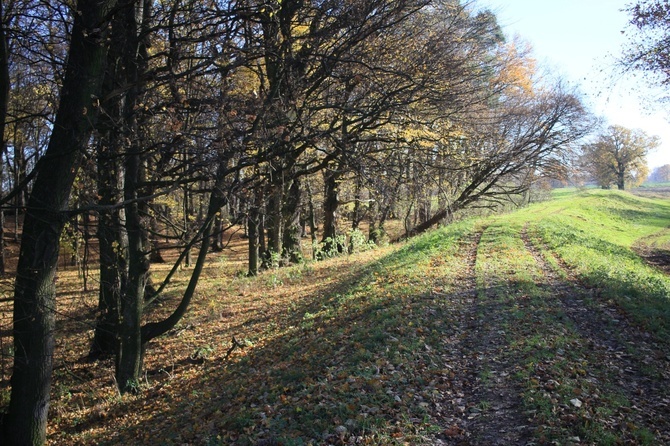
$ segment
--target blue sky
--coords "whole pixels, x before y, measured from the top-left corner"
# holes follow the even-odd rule
[[[604,117],[608,123],[641,129],[649,134],[661,137],[663,144],[647,158],[651,168],[670,163],[670,115],[654,102],[655,95],[641,81],[630,76],[613,76],[615,58],[620,55],[626,40],[623,30],[633,31],[626,27],[628,14],[622,10],[633,0],[480,0],[476,4],[493,10],[508,36],[518,35],[533,46],[535,59],[552,73],[557,73],[579,87],[584,94],[585,101],[596,115]]]

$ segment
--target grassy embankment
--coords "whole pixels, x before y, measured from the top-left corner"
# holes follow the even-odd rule
[[[301,266],[265,272],[257,278],[234,277],[221,261],[213,261],[200,287],[195,307],[178,327],[147,350],[147,374],[141,395],[120,397],[113,392],[111,362],[85,364],[78,360],[85,354],[86,329],[61,334],[50,433],[51,444],[131,444],[258,444],[335,444],[353,439],[360,444],[431,444],[435,438],[476,440],[487,427],[476,427],[476,417],[495,417],[500,401],[487,400],[492,393],[481,390],[510,382],[519,398],[518,411],[536,440],[601,444],[633,443],[656,444],[669,432],[654,432],[653,416],[637,414],[635,407],[642,406],[632,387],[622,383],[617,371],[637,362],[646,366],[635,373],[647,382],[660,381],[662,363],[628,342],[640,327],[650,342],[664,346],[670,327],[670,278],[645,264],[632,248],[641,243],[665,249],[669,241],[670,203],[616,192],[562,191],[554,199],[508,215],[461,222],[420,236],[407,244]],[[93,306],[93,296],[70,298],[67,311],[80,316]],[[609,340],[628,347],[625,360],[610,355]],[[478,345],[479,328],[485,327],[494,345]],[[486,349],[486,364],[477,359],[477,348]],[[233,336],[246,347],[230,350]],[[506,364],[504,373],[495,364]]]

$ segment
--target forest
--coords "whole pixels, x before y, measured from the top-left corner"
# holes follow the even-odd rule
[[[646,172],[640,164],[620,164],[613,174],[594,167],[608,142],[588,140],[600,124],[583,103],[577,88],[539,67],[527,42],[505,36],[493,12],[460,0],[207,0],[79,0],[68,2],[37,0],[2,0],[0,8],[0,206],[0,269],[6,277],[1,303],[9,318],[0,319],[2,445],[43,445],[55,416],[50,409],[56,372],[70,371],[79,381],[96,372],[72,372],[62,361],[63,326],[78,334],[76,363],[112,371],[113,379],[105,384],[127,402],[147,395],[147,358],[155,362],[154,345],[186,327],[185,319],[202,296],[198,283],[211,278],[213,261],[226,280],[273,280],[267,290],[281,286],[280,271],[298,271],[370,251],[377,251],[441,225],[531,204],[549,196],[551,187],[568,184],[575,166],[604,188],[639,183]],[[72,316],[60,297],[78,292],[93,302]],[[212,347],[207,342],[188,358],[197,366],[208,363]],[[251,343],[233,336],[224,359],[241,354]],[[643,148],[635,162],[659,141],[632,133]],[[192,444],[230,444],[214,435]],[[344,442],[346,428],[324,443]],[[294,444],[286,439],[261,444]],[[257,300],[272,292],[259,290]]]

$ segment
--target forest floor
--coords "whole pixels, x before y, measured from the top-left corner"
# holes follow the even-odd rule
[[[89,279],[87,292],[77,271],[65,269],[59,274],[58,345],[48,437],[51,445],[145,444],[150,445],[399,445],[670,444],[670,300],[670,279],[666,271],[670,239],[670,202],[609,191],[571,191],[557,194],[556,199],[509,214],[460,222],[400,244],[291,267],[268,270],[254,279],[243,276],[243,240],[231,243],[228,255],[211,257],[191,311],[174,330],[147,346],[143,381],[137,395],[121,396],[115,391],[112,360],[85,361],[95,310],[95,278]],[[149,315],[152,320],[170,313],[192,271],[185,267]],[[0,308],[3,405],[9,376],[9,303]],[[154,265],[157,279],[168,266]]]

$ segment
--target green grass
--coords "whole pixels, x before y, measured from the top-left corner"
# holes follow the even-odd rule
[[[264,435],[287,444],[318,443],[337,426],[346,424],[349,433],[363,437],[368,444],[418,444],[440,428],[430,409],[446,397],[434,378],[450,368],[438,352],[445,347],[444,339],[463,329],[452,312],[453,302],[437,297],[460,291],[458,278],[469,268],[459,249],[475,231],[483,230],[474,272],[480,304],[476,314],[492,326],[490,331],[504,333],[504,346],[490,360],[510,363],[537,441],[565,444],[577,437],[594,444],[621,444],[633,439],[641,444],[653,444],[654,434],[643,428],[601,422],[621,416],[621,407],[631,407],[631,401],[619,392],[617,380],[590,350],[588,342],[565,314],[558,296],[546,285],[545,272],[524,245],[521,235],[525,229],[558,277],[578,276],[586,288],[576,288],[585,306],[596,306],[598,298],[615,304],[661,340],[670,332],[669,278],[644,263],[632,248],[641,240],[651,240],[666,229],[670,216],[670,204],[664,201],[638,198],[626,193],[596,190],[556,192],[554,199],[506,215],[466,221],[419,236],[383,258],[360,269],[356,279],[307,306],[296,302],[289,307],[298,316],[296,325],[288,327],[272,347],[249,354],[243,361],[230,365],[221,379],[254,370],[248,379],[257,384],[252,394],[241,385],[225,388],[218,411],[224,414],[220,435],[239,444],[252,444],[258,433],[258,420],[263,420]],[[484,367],[477,376],[486,385],[493,385],[491,369]],[[473,406],[485,412],[493,403],[484,399]],[[577,397],[585,402],[580,408],[570,402]],[[269,358],[282,358],[272,364]],[[274,372],[263,373],[265,366]]]
[[[638,198],[626,193],[599,190],[579,191],[558,191],[554,200],[494,219],[482,238],[477,265],[479,287],[506,288],[506,293],[500,299],[511,299],[506,307],[515,310],[505,314],[505,325],[510,347],[508,351],[518,362],[519,371],[516,376],[525,386],[523,397],[526,407],[536,426],[536,436],[541,441],[564,443],[577,436],[593,444],[619,444],[634,439],[640,444],[654,444],[654,435],[645,428],[613,428],[599,422],[615,415],[620,407],[630,407],[631,403],[619,393],[617,381],[610,376],[604,364],[599,364],[592,358],[582,334],[568,322],[555,295],[537,285],[543,281],[543,274],[524,248],[520,235],[525,226],[549,266],[564,280],[568,273],[577,275],[588,288],[574,288],[586,307],[597,305],[588,289],[594,287],[596,299],[608,301],[624,310],[630,318],[662,340],[670,334],[670,280],[668,276],[645,264],[632,248],[641,240],[657,240],[659,236],[666,237],[670,216],[670,205],[667,201]],[[581,408],[571,407],[570,402],[577,395],[599,395]]]
[[[448,427],[437,413],[438,406],[447,416],[458,391],[457,384],[473,378],[494,389],[500,374],[496,364],[504,363],[524,405],[523,423],[532,425],[536,444],[569,444],[576,436],[587,444],[655,444],[654,433],[643,426],[627,425],[622,409],[629,410],[634,404],[573,321],[547,280],[546,272],[525,245],[522,234],[527,234],[559,281],[579,277],[573,295],[589,310],[604,302],[617,307],[661,342],[670,334],[670,278],[644,263],[634,250],[642,241],[649,246],[663,246],[669,241],[670,202],[613,191],[567,189],[556,191],[553,199],[504,215],[467,220],[430,232],[392,249],[368,262],[329,260],[319,263],[265,272],[256,278],[234,277],[226,281],[214,274],[199,287],[203,311],[189,313],[179,334],[158,340],[148,351],[149,355],[163,347],[176,350],[185,337],[191,344],[185,355],[197,354],[201,362],[182,364],[168,374],[153,374],[147,395],[110,399],[98,413],[82,406],[77,415],[79,429],[65,419],[55,440],[58,444],[132,442],[151,434],[146,444],[256,444],[263,439],[282,444],[345,444],[355,436],[359,444],[382,445],[427,444]],[[496,407],[495,392],[476,401],[464,394],[468,409],[476,408],[485,416]],[[501,336],[495,349],[489,349],[468,324],[477,317],[484,333]],[[56,407],[67,407],[81,391],[76,384],[61,387]],[[459,364],[457,360],[478,356],[463,339],[469,339],[487,354],[482,364]],[[481,231],[474,268],[465,252]],[[224,359],[232,335],[246,344]],[[475,290],[467,290],[463,277],[474,272]],[[153,367],[171,370],[163,352]],[[651,365],[642,372],[655,381],[661,373]],[[478,295],[472,314],[463,294]],[[570,403],[575,397],[585,402],[580,408]]]
[[[622,308],[636,321],[661,339],[667,338],[670,333],[670,306],[667,301],[670,294],[670,281],[666,275],[645,263],[635,252],[633,248],[642,239],[654,245],[666,243],[669,238],[667,230],[670,220],[670,201],[639,198],[623,192],[591,190],[587,192],[568,194],[539,208],[530,208],[517,214],[515,219],[533,215],[533,229],[538,237],[589,286],[595,287],[602,296],[613,301]]]
[[[666,187],[670,187],[670,182],[645,182],[639,187],[645,188],[649,188],[654,189],[652,188]]]

